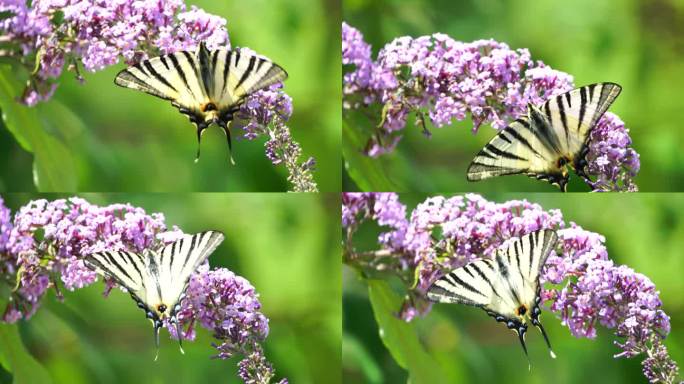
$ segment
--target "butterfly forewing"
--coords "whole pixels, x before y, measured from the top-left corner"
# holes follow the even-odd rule
[[[562,153],[573,156],[578,153],[586,141],[588,135],[591,130],[621,92],[621,87],[614,83],[597,83],[586,86],[552,97],[543,104],[542,110],[553,128],[555,133],[562,145]]]
[[[467,172],[468,181],[477,181],[497,176],[533,172],[546,172],[550,161],[555,158],[554,152],[543,144],[538,134],[533,130],[527,117],[521,117],[502,130],[480,151],[472,162]]]
[[[189,110],[199,111],[201,105],[209,100],[200,81],[198,61],[194,53],[182,51],[172,54],[145,60],[120,72],[115,79],[115,83],[121,86],[139,90],[164,99],[170,100],[179,106]]]
[[[160,251],[155,253],[156,258],[158,259],[161,266],[158,280],[160,289],[163,295],[163,299],[172,310],[176,305],[181,295],[184,291],[190,277],[199,266],[206,261],[209,256],[224,239],[224,235],[216,231],[208,231],[189,236],[185,236],[173,243],[165,246]]]
[[[266,58],[244,50],[237,49],[232,51],[224,50],[219,50],[216,56],[216,65],[214,69],[214,77],[221,80],[216,82],[212,99],[216,100],[222,108],[237,104],[247,95],[276,83],[284,81],[287,77],[287,73],[283,69]]]
[[[105,252],[95,253],[84,259],[86,266],[100,274],[114,281],[125,288],[132,293],[139,292],[144,288],[145,264],[140,255],[134,253],[123,251],[107,251]]]

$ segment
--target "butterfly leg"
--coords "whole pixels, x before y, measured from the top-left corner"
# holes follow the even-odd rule
[[[161,320],[157,319],[155,319],[154,321],[153,319],[154,325],[155,342],[156,348],[156,352],[155,359],[153,360],[157,361],[159,353],[159,331],[163,324],[162,324]]]
[[[536,326],[541,332],[545,340],[552,358],[556,358],[556,356],[552,349],[550,342],[546,333],[540,321],[541,309],[540,311],[539,305],[541,300],[540,295],[540,291],[538,288],[535,304],[531,312],[530,316],[532,324]]]

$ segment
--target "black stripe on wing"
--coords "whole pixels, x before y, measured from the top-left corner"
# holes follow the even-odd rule
[[[84,260],[85,265],[90,269],[102,274],[126,288],[129,292],[136,291],[144,287],[144,280],[143,271],[145,270],[139,255],[130,252],[122,251],[107,251],[90,254],[86,256]]]
[[[550,109],[547,102],[545,108],[545,113],[542,113],[539,109],[529,104],[530,126],[530,130],[539,140],[543,145],[547,147],[550,151],[559,155],[562,155],[561,144],[559,139],[551,125],[551,120]]]
[[[149,60],[145,60],[142,64],[144,65],[147,71],[148,72],[153,75],[153,77],[166,86],[175,91],[178,92],[178,90],[163,76],[157,71],[156,71],[152,65]],[[140,64],[137,65],[140,66]]]
[[[220,243],[224,240],[225,236],[220,231],[206,231],[189,236],[186,236],[162,248],[159,252],[163,255],[169,253],[169,257],[163,260],[168,260],[169,264],[167,270],[174,275],[170,276],[175,280],[179,277],[183,278],[185,283],[195,269],[204,262]]]
[[[136,75],[129,69],[125,69],[120,71],[115,78],[115,84],[123,87],[136,89],[165,100],[174,100],[169,95],[154,87],[143,79]]]
[[[200,73],[199,77],[201,80],[204,91],[206,95],[210,95],[213,91],[214,85],[214,80],[213,67],[212,62],[215,62],[216,56],[215,54],[212,61],[211,54],[207,49],[205,43],[201,42],[199,46],[198,56],[199,58],[199,69],[196,68],[196,73]]]
[[[523,173],[528,170],[529,160],[526,156],[512,151],[519,151],[518,148],[528,151],[527,155],[543,157],[530,143],[523,134],[518,131],[530,128],[526,118],[520,118],[502,130],[498,132],[496,136],[480,150],[471,163],[467,171],[467,179],[470,181],[477,181],[488,178],[497,176]]]
[[[235,89],[239,88],[250,76],[251,75],[255,65],[256,60],[256,56],[251,56],[253,57],[250,57],[248,65],[245,71],[242,75],[238,83],[236,84]]]

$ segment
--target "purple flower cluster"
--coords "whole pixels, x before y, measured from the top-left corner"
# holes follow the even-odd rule
[[[193,340],[195,336],[194,326],[198,323],[203,327],[213,332],[215,338],[221,342],[213,345],[218,350],[217,358],[228,359],[237,354],[245,357],[238,363],[239,375],[245,383],[270,383],[275,374],[271,364],[266,360],[261,344],[266,338],[269,332],[268,319],[260,312],[261,306],[255,289],[249,281],[225,268],[210,270],[208,264],[204,264],[190,279],[186,293],[186,297],[181,304],[181,309],[178,313],[178,319],[182,327],[182,338]],[[176,327],[167,321],[166,326],[173,338],[178,338]],[[279,383],[288,383],[285,378]]]
[[[621,119],[608,111],[599,121],[591,133],[587,158],[589,173],[597,176],[597,180],[591,183],[592,189],[600,191],[627,191],[634,192],[639,190],[633,180],[640,169],[640,158],[638,153],[630,146],[632,141],[628,134],[628,130]]]
[[[56,85],[49,80],[60,76],[65,63],[78,74],[79,64],[89,71],[97,71],[117,63],[121,57],[130,65],[152,54],[169,53],[181,50],[194,49],[199,41],[205,41],[210,48],[229,45],[228,34],[225,28],[226,20],[193,7],[187,11],[182,0],[163,1],[157,0],[134,1],[130,0],[102,1],[66,0],[38,0],[31,2],[13,0],[3,2],[0,6],[0,12],[7,12],[12,16],[0,22],[0,32],[13,44],[14,50],[4,54],[21,61],[33,74],[22,100],[30,105],[49,98]]]
[[[266,338],[268,334],[268,320],[260,311],[261,305],[254,287],[245,279],[224,268],[219,268],[211,271],[206,263],[190,279],[178,318],[183,327],[188,326],[182,336],[187,339],[194,339],[194,325],[198,323],[205,328],[214,331],[215,337],[223,342],[216,347],[219,352],[218,357],[224,359],[230,358],[236,353],[244,353],[246,348],[252,349]],[[178,338],[174,325],[166,325],[173,337]]]
[[[490,202],[478,195],[470,194],[448,198],[441,196],[432,197],[417,205],[407,221],[405,217],[406,208],[394,193],[348,193],[343,195],[342,222],[346,235],[344,247],[346,263],[357,268],[394,273],[406,283],[408,294],[400,313],[404,320],[409,321],[417,315],[425,315],[431,308],[425,296],[426,290],[447,271],[482,257],[490,258],[508,239],[541,229],[555,229],[560,237],[555,251],[549,256],[540,278],[542,283],[547,282],[554,284],[554,288],[542,290],[542,298],[576,337],[595,338],[597,323],[614,330],[621,341],[615,343],[623,350],[615,357],[630,357],[644,353],[651,359],[644,362],[644,371],[648,375],[672,375],[676,366],[663,350],[662,340],[670,331],[669,317],[662,310],[662,303],[653,283],[646,277],[625,266],[617,266],[609,259],[602,235],[584,230],[573,222],[566,225],[559,210],[545,210],[540,206],[524,200],[514,200],[503,203]],[[380,251],[357,253],[353,244],[353,234],[364,221],[373,221],[390,230],[379,234]],[[658,350],[661,358],[650,358]]]
[[[242,379],[245,384],[254,384],[269,383],[274,376],[274,372],[271,364],[265,359],[261,350],[249,354],[245,359],[241,360],[238,364],[238,376]],[[287,384],[289,383],[287,379],[283,378],[277,384]]]
[[[292,138],[290,130],[286,124],[292,113],[292,99],[280,89],[282,85],[276,84],[269,89],[259,91],[249,96],[236,115],[247,123],[243,127],[242,137],[248,140],[252,140],[260,136],[268,137],[265,147],[266,157],[275,165],[284,165],[288,171],[288,180],[293,187],[293,192],[317,192],[317,187],[312,173],[315,169],[315,160],[312,156],[302,162],[298,161],[302,154],[301,146]]]
[[[173,241],[183,234],[177,229],[167,230],[162,214],[147,215],[144,210],[127,204],[115,204],[104,207],[93,205],[80,198],[75,197],[67,200],[61,199],[50,202],[46,200],[35,200],[23,207],[15,214],[13,222],[2,226],[10,229],[0,240],[1,270],[8,281],[19,281],[18,289],[14,293],[5,314],[5,321],[15,321],[21,318],[28,319],[38,309],[40,300],[50,286],[58,290],[57,275],[69,291],[92,284],[98,276],[83,265],[82,256],[95,252],[106,250],[126,250],[138,252],[161,243]],[[3,216],[9,217],[9,211],[3,206]]]
[[[9,211],[0,197],[0,279],[13,290],[2,320],[10,323],[31,318],[48,288],[53,287],[60,298],[57,277],[69,291],[96,282],[97,274],[84,266],[83,257],[93,252],[123,250],[140,253],[145,249],[154,248],[179,240],[185,234],[177,228],[167,229],[163,213],[147,214],[143,209],[126,204],[115,204],[103,207],[91,204],[83,199],[76,197],[51,201],[36,199],[18,210],[13,220]],[[194,339],[196,323],[211,331],[220,344],[216,346],[219,358],[226,359],[238,354],[245,357],[240,363],[240,376],[247,383],[268,383],[274,375],[273,368],[264,356],[261,344],[268,336],[268,320],[260,311],[261,305],[254,287],[245,279],[224,268],[210,270],[207,262],[191,277],[178,317],[183,329],[183,339]],[[172,337],[177,338],[176,327],[167,322],[166,326]],[[105,294],[116,284],[107,281]]]
[[[376,61],[372,61],[370,48],[359,31],[343,22],[342,29],[342,48],[343,64],[352,65],[354,69],[344,74],[344,109],[356,109],[376,103],[383,106],[381,124],[366,146],[366,153],[373,157],[393,151],[401,136],[397,133],[405,127],[410,113],[416,113],[418,121],[429,135],[425,124],[427,117],[437,128],[472,117],[474,134],[484,122],[496,129],[502,129],[511,121],[527,111],[528,103],[539,104],[550,97],[573,89],[573,78],[568,74],[552,69],[540,61],[533,61],[527,49],[511,50],[508,45],[491,40],[480,40],[469,43],[460,42],[440,33],[416,38],[406,37],[396,38],[381,49]],[[637,189],[630,179],[639,171],[639,157],[631,147],[631,140],[621,120],[611,113],[606,113],[592,134],[588,157],[590,161],[589,173],[599,179],[591,186],[598,190],[626,190]]]
[[[9,238],[12,227],[11,216],[11,210],[4,205],[4,201],[0,195],[0,254],[4,254],[6,251],[6,245]]]

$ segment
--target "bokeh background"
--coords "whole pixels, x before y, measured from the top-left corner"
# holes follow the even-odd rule
[[[213,126],[205,132],[202,142],[202,159],[195,165],[196,137],[194,126],[166,101],[112,84],[114,77],[125,65],[119,64],[97,73],[84,73],[85,83],[80,85],[71,72],[65,71],[54,99],[38,106],[42,128],[64,144],[67,150],[60,158],[60,166],[74,169],[64,176],[73,179],[74,191],[285,191],[288,187],[286,170],[282,166],[274,167],[264,155],[264,139],[234,142],[233,150],[237,166],[229,165],[225,137],[220,128]],[[314,176],[321,191],[339,191],[341,162],[339,154],[340,142],[341,59],[340,46],[340,0],[274,0],[230,1],[188,0],[187,7],[195,5],[208,12],[225,18],[232,46],[249,47],[284,67],[290,73],[284,89],[293,98],[294,112],[288,124],[293,137],[303,148],[303,161],[310,156],[315,157],[317,164]],[[0,191],[33,191],[32,155],[23,150],[5,127],[0,127]]]
[[[646,383],[641,371],[641,356],[634,359],[614,359],[613,355],[619,353],[612,330],[600,327],[594,340],[575,338],[550,311],[543,310],[542,321],[558,358],[554,360],[550,358],[542,336],[535,327],[527,333],[527,344],[532,364],[531,373],[516,335],[501,324],[496,322],[479,309],[467,306],[442,304],[434,306],[428,315],[413,322],[423,346],[442,369],[445,383],[486,383],[507,381],[511,378],[528,383]],[[664,310],[671,318],[672,330],[665,343],[671,355],[680,366],[684,363],[684,300],[681,295],[684,287],[680,272],[684,266],[681,250],[684,246],[684,195],[672,194],[605,195],[505,194],[483,194],[487,199],[498,202],[524,198],[540,204],[545,209],[561,209],[566,223],[572,220],[586,229],[604,235],[609,256],[616,264],[625,264],[650,278],[660,292]],[[382,343],[368,296],[367,286],[355,271],[345,266],[343,270],[343,369],[345,382],[366,383],[405,383],[408,375],[394,360]],[[380,228],[374,225],[364,225],[356,235],[355,249],[364,250],[377,249],[377,238]],[[408,213],[428,196],[417,194],[400,194],[400,200],[407,205]],[[399,298],[404,296],[398,281],[390,281]]]
[[[642,191],[679,191],[684,189],[684,130],[679,118],[683,104],[680,95],[684,80],[684,3],[676,0],[623,0],[606,2],[587,0],[564,2],[552,0],[526,1],[522,0],[464,1],[438,0],[343,0],[343,20],[360,30],[373,49],[373,59],[383,46],[395,38],[408,35],[415,37],[440,32],[462,41],[492,38],[506,43],[512,48],[528,48],[534,60],[541,60],[555,69],[572,74],[577,86],[603,81],[617,82],[623,86],[623,91],[610,109],[626,122],[633,140],[633,146],[641,156],[641,171],[635,180]],[[468,119],[439,129],[431,127],[432,139],[426,139],[411,117],[397,150],[364,166],[386,177],[383,190],[406,191],[557,191],[557,187],[521,176],[509,176],[473,183],[466,181],[466,170],[473,157],[496,133],[489,125],[482,126],[476,136],[471,134],[472,122]],[[344,144],[346,158],[356,157],[380,117],[371,122],[360,114],[353,114],[345,123],[354,124],[366,135],[356,150]],[[365,187],[352,180],[345,170],[344,190],[354,190]],[[584,191],[589,189],[576,177],[571,177],[570,191]],[[363,160],[351,159],[355,164]]]
[[[278,378],[287,377],[291,383],[339,383],[341,367],[341,287],[339,194],[253,194],[86,194],[80,195],[92,203],[101,205],[124,202],[143,207],[148,213],[160,212],[165,215],[167,225],[178,225],[184,232],[195,233],[209,228],[224,231],[226,238],[210,258],[211,267],[226,267],[249,280],[259,293],[263,313],[269,318],[270,333],[264,344],[267,359],[273,363]],[[184,342],[185,355],[180,354],[177,341],[171,339],[165,329],[161,331],[159,359],[154,363],[155,350],[152,326],[128,295],[115,288],[107,299],[102,297],[104,285],[101,281],[88,287],[71,292],[64,290],[65,300],[61,303],[55,299],[54,291],[48,290],[42,306],[33,318],[18,323],[21,338],[29,351],[55,383],[232,383],[241,382],[236,377],[238,358],[216,360],[209,358],[216,353],[210,345],[213,339],[210,331],[197,327],[197,340]],[[6,203],[13,211],[37,196],[52,199],[58,195],[3,194]],[[12,382],[0,363],[0,383]],[[2,339],[0,349],[13,348]],[[7,358],[8,349],[0,355]]]

